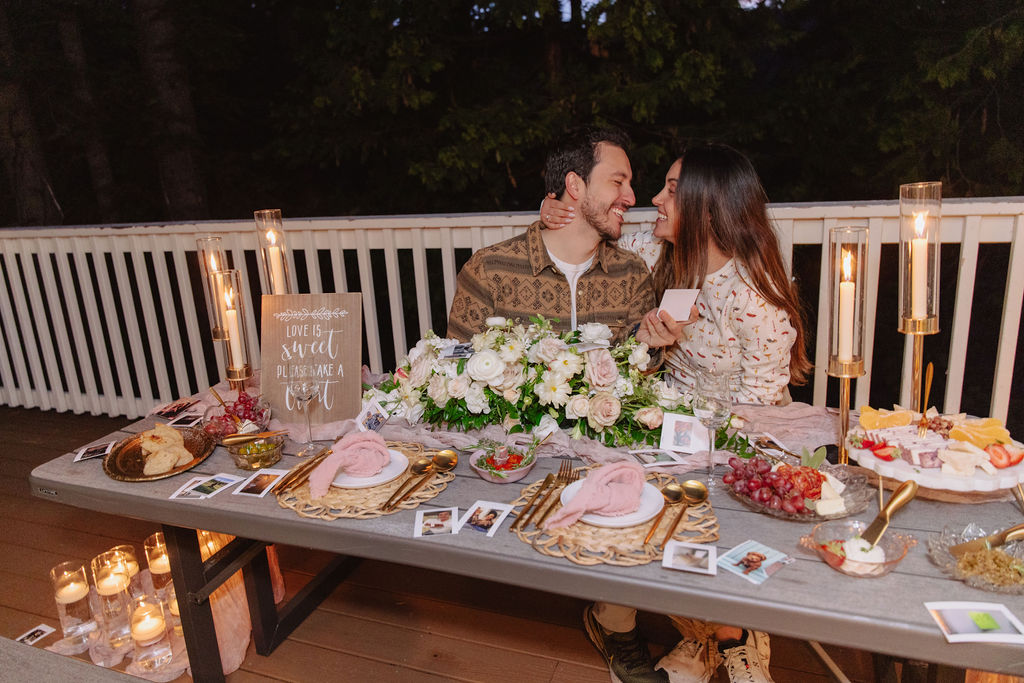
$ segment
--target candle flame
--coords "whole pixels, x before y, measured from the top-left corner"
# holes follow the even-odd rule
[[[276,245],[276,233],[272,230],[267,230],[266,237],[271,246]]]
[[[852,276],[853,264],[853,256],[851,250],[843,250],[842,255],[842,261],[843,281],[849,282],[853,280]]]
[[[210,259],[210,270],[213,271],[217,271],[218,269],[217,265],[216,256],[211,254]]]
[[[227,309],[230,310],[234,308],[233,304],[233,300],[235,295],[233,288],[229,288],[224,294],[224,297]]]
[[[923,237],[925,234],[925,226],[928,215],[928,211],[913,214],[914,220],[914,231],[916,237]]]

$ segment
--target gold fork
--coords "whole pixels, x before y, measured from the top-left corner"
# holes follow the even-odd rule
[[[564,460],[560,463],[558,471],[553,484],[547,491],[545,495],[537,506],[533,508],[530,514],[519,527],[520,530],[525,530],[539,511],[543,509],[550,499],[554,491],[558,489],[571,469],[571,466],[568,460]]]
[[[559,477],[556,481],[557,486],[552,491],[552,493],[556,492],[560,493],[568,485],[578,480],[579,476],[579,472],[573,469],[569,462],[565,460],[565,472],[560,466]],[[554,509],[558,503],[559,495],[556,495],[548,508],[536,523],[536,527],[540,529],[542,524]]]
[[[922,415],[918,427],[918,438],[923,438],[927,435],[929,421],[926,415],[928,408],[929,397],[933,376],[933,365],[930,361],[926,367],[925,378],[925,383],[924,400],[922,406]]]

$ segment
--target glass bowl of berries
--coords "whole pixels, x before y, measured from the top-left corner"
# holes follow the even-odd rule
[[[494,483],[510,483],[518,481],[526,476],[537,462],[533,447],[523,450],[517,450],[499,442],[487,439],[477,444],[474,452],[469,459],[470,466],[482,479]]]
[[[222,405],[213,405],[205,411],[203,421],[203,430],[212,437],[218,440],[231,434],[239,433],[260,432],[268,430],[271,417],[271,406],[265,401],[240,389],[237,398],[233,401],[227,401]]]

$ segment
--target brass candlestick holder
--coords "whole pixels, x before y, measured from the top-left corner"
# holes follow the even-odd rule
[[[941,182],[923,182],[901,185],[900,190],[899,331],[913,336],[911,395],[911,407],[926,411],[928,406],[922,406],[923,336],[939,332],[938,316],[940,255]]]
[[[220,315],[223,322],[225,337],[223,341],[226,361],[225,376],[232,389],[243,389],[246,381],[252,377],[252,371],[249,353],[249,344],[245,303],[242,293],[240,274],[238,270],[225,270],[211,274],[215,291],[221,292]]]
[[[844,465],[848,463],[849,457],[846,441],[849,425],[850,395],[851,379],[864,375],[864,325],[868,231],[866,227],[846,226],[829,229],[830,296],[829,375],[840,379],[839,462]]]

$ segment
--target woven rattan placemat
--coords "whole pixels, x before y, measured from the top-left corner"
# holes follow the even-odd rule
[[[400,486],[414,477],[410,468],[394,480],[377,486],[358,489],[343,489],[331,485],[325,497],[315,500],[311,499],[308,482],[277,495],[279,505],[293,510],[302,517],[323,519],[328,521],[340,518],[369,519],[407,509],[413,509],[438,495],[456,475],[453,471],[435,474],[426,485],[393,509],[382,512],[381,507]],[[404,454],[412,462],[422,457],[431,457],[437,450],[427,449],[421,444],[406,442],[387,442],[387,446]]]
[[[586,565],[606,564],[622,566],[634,566],[662,560],[662,549],[654,544],[660,542],[680,512],[680,508],[669,508],[662,517],[650,543],[645,545],[643,541],[651,525],[651,520],[636,526],[618,529],[598,527],[579,521],[568,527],[549,531],[537,529],[532,522],[527,530],[517,529],[513,532],[524,542],[529,544],[540,553],[554,557],[563,557],[577,564]],[[687,508],[685,518],[681,521],[672,539],[696,543],[710,543],[718,540],[719,524],[709,502]],[[520,495],[512,504],[517,507],[524,506],[540,488],[542,481],[537,481],[522,489]],[[674,478],[662,473],[650,473],[647,478],[648,482],[660,489]],[[590,467],[576,469],[582,478]],[[554,511],[561,507],[561,503],[555,503]]]

